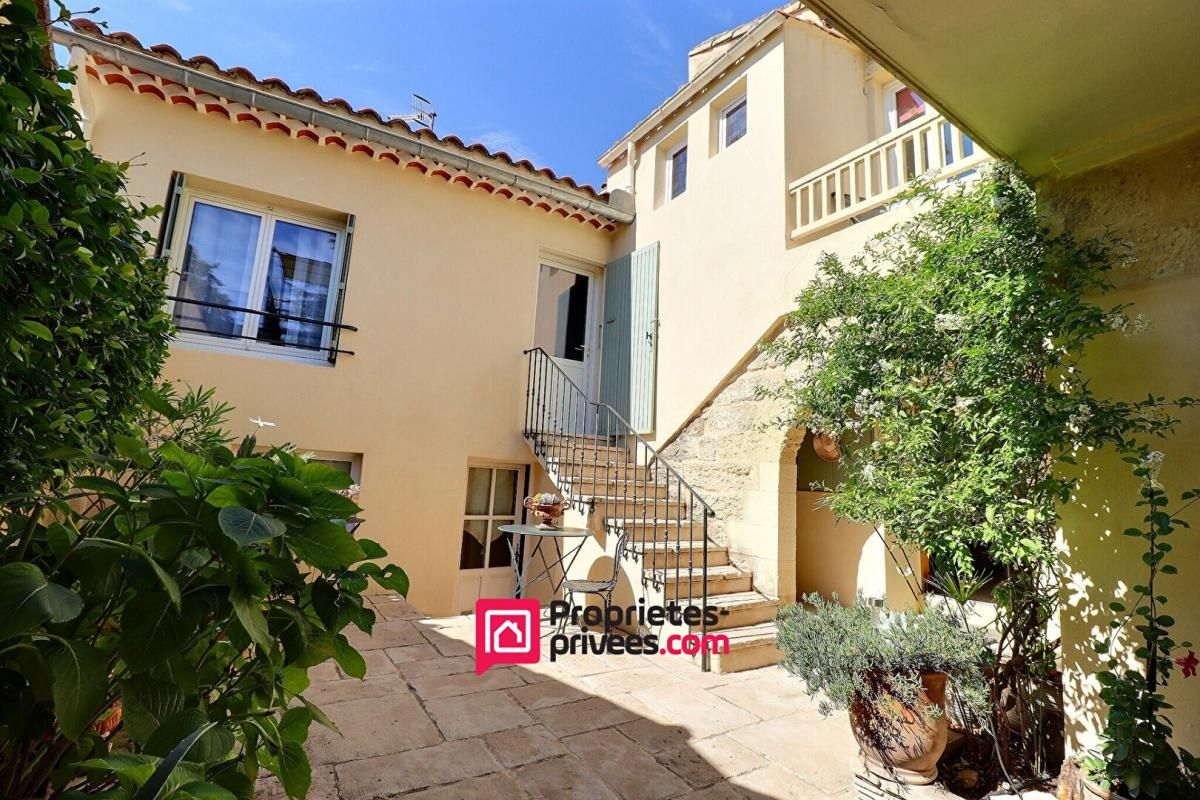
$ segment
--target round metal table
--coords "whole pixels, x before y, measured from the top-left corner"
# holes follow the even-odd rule
[[[553,595],[557,595],[568,572],[592,533],[589,529],[564,527],[553,529],[542,528],[536,525],[515,524],[499,526],[499,532],[512,534],[509,544],[511,559],[516,575],[516,588],[513,597],[521,597],[527,587],[545,579],[551,583]],[[535,556],[540,556],[543,568],[530,579],[527,562],[532,563]],[[548,539],[553,543],[555,562],[549,562],[543,547]],[[538,538],[533,550],[526,555],[526,540],[532,537]],[[564,542],[577,538],[579,542],[564,550]],[[551,571],[556,565],[562,568],[557,581]],[[520,545],[513,547],[519,537]]]

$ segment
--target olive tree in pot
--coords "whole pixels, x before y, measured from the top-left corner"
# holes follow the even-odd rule
[[[823,714],[846,709],[865,763],[871,771],[898,782],[917,785],[932,783],[937,777],[937,763],[947,744],[948,723],[945,713],[946,679],[952,679],[963,703],[974,713],[984,714],[988,707],[980,666],[986,646],[981,634],[965,629],[948,615],[931,609],[922,613],[876,611],[862,604],[846,607],[811,593],[799,604],[782,608],[778,618],[778,639],[786,671],[804,680],[809,695],[823,694],[820,709]]]

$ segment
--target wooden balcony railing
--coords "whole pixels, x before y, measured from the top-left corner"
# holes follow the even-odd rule
[[[841,223],[869,216],[899,195],[916,176],[935,170],[939,179],[951,178],[976,168],[990,157],[958,128],[939,114],[930,112],[791,183],[789,189],[795,204],[795,226],[790,234],[793,239],[807,237]]]

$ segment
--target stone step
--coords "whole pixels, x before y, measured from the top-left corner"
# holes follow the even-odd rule
[[[664,483],[657,483],[647,480],[604,479],[594,480],[590,474],[585,472],[581,477],[564,478],[560,487],[563,491],[584,497],[593,496],[617,496],[658,497],[677,496],[678,490],[675,484],[669,487]]]
[[[596,512],[603,514],[607,518],[621,519],[632,518],[673,518],[686,521],[689,517],[689,495],[685,494],[681,501],[673,494],[670,499],[638,495],[635,488],[630,494],[610,496],[581,494],[580,498],[586,502],[594,502]]]
[[[619,444],[619,438],[612,436],[580,434],[568,434],[534,431],[525,434],[526,438],[535,441],[553,443],[570,443],[574,442],[607,446]]]
[[[622,529],[628,531],[631,540],[684,540],[693,539],[702,540],[705,533],[704,515],[697,512],[692,514],[689,518],[668,517],[650,518],[635,517],[621,518],[606,518],[605,525],[610,529],[617,530]]]
[[[586,479],[604,482],[612,481],[645,480],[651,476],[647,468],[608,462],[585,462],[553,457],[542,459],[547,472],[557,485],[562,481]]]
[[[626,546],[643,559],[643,569],[673,569],[677,564],[682,568],[686,568],[691,557],[693,569],[698,569],[703,557],[702,553],[703,541],[674,540],[667,542],[642,542],[632,539]],[[727,548],[709,543],[707,566],[711,567],[728,565],[729,561]]]
[[[583,443],[538,443],[533,444],[534,451],[544,457],[557,458],[582,463],[605,463],[624,464],[633,462],[630,455],[624,448],[602,445],[591,445]]]
[[[776,630],[774,621],[770,621],[719,631],[729,638],[729,652],[712,654],[710,658],[710,667],[712,671],[723,674],[748,670],[777,664],[783,657],[776,644]]]
[[[779,604],[778,600],[766,596],[754,591],[745,591],[717,595],[708,597],[709,604],[716,607],[720,615],[717,624],[708,628],[710,632],[716,630],[725,631],[730,629],[756,625],[762,623],[773,623]],[[693,626],[693,632],[699,632],[699,626]]]
[[[660,588],[666,600],[688,597],[695,598],[702,596],[703,586],[706,582],[710,598],[715,595],[749,591],[752,585],[752,575],[730,564],[709,567],[707,573],[707,581],[703,581],[703,570],[695,566],[689,570],[685,564],[676,569],[647,569],[647,577],[655,586]]]

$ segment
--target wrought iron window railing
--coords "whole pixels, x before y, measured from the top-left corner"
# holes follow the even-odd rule
[[[302,325],[311,325],[330,330],[330,335],[327,343],[313,346],[255,336],[215,331],[204,328],[189,326],[175,322],[176,329],[184,332],[201,334],[220,339],[245,340],[292,349],[300,349],[312,352],[324,352],[329,362],[334,363],[338,355],[354,356],[354,351],[340,348],[340,335],[342,331],[357,332],[358,328],[354,325],[257,309],[195,299],[174,295],[168,295],[167,299],[175,303],[180,303],[205,308],[255,315],[284,322],[292,322]]]

